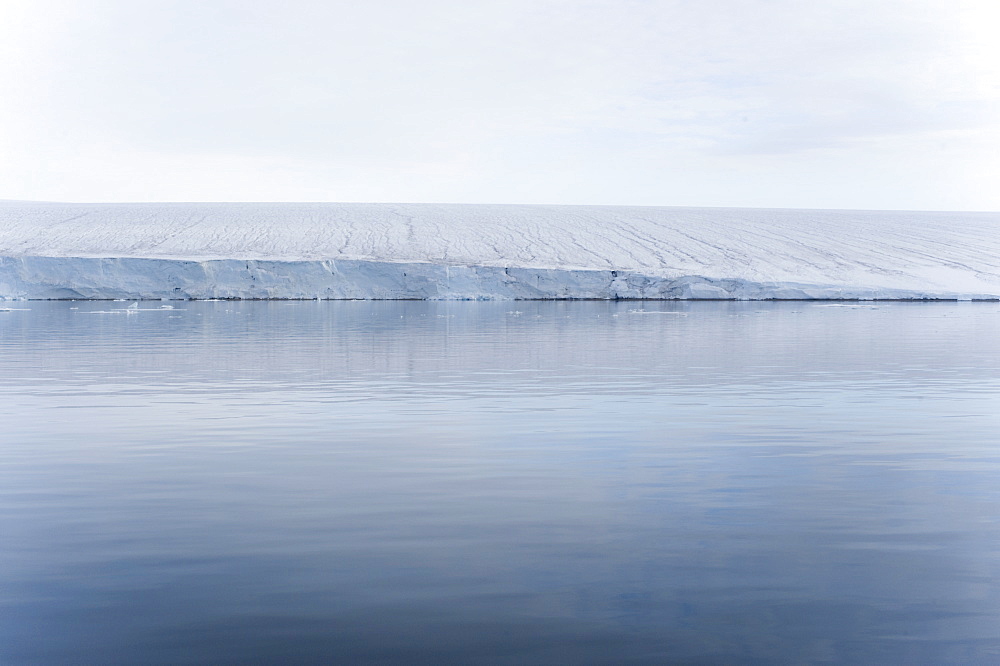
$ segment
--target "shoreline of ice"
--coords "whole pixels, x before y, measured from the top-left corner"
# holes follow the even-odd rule
[[[279,261],[226,259],[201,261],[147,258],[29,257],[0,257],[0,295],[6,300],[196,300],[219,299],[329,300],[821,300],[1000,300],[997,294],[944,292],[783,282],[755,282],[742,279],[695,276],[666,277],[621,270],[557,269],[434,264],[422,262],[386,262],[359,260]]]
[[[85,204],[0,202],[0,299],[422,299],[447,300],[597,299],[870,300],[1000,300],[1000,213],[846,211],[596,206],[381,204]]]

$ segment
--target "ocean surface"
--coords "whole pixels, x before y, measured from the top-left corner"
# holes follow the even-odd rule
[[[1000,303],[634,302],[139,302],[0,302],[0,664],[421,664],[824,663],[935,664],[1000,663]]]

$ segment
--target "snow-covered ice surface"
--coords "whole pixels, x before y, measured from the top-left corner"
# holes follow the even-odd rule
[[[76,204],[1,202],[0,207],[0,299],[87,298],[262,298],[499,299],[563,298],[832,299],[1000,298],[1000,213],[896,212],[588,206],[383,204]]]

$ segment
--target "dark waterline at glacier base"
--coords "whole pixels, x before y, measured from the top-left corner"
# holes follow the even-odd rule
[[[144,304],[134,312],[102,302],[21,302],[0,313],[0,591],[0,664],[118,663],[996,663],[1000,656],[1000,352],[1000,309],[995,303],[527,302],[226,302]]]

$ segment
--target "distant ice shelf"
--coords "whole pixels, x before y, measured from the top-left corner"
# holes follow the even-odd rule
[[[1000,214],[561,206],[504,206],[385,204],[51,204],[0,202],[0,299],[421,299],[452,300],[573,299],[933,299],[1000,300]]]
[[[817,299],[931,299],[990,300],[998,297],[987,294],[967,294],[790,283],[760,283],[743,280],[687,276],[672,279],[625,271],[513,268],[351,260],[307,261],[216,260],[202,261],[135,258],[106,258],[0,257],[0,290],[8,299],[360,299],[475,300],[582,299],[798,300]]]

